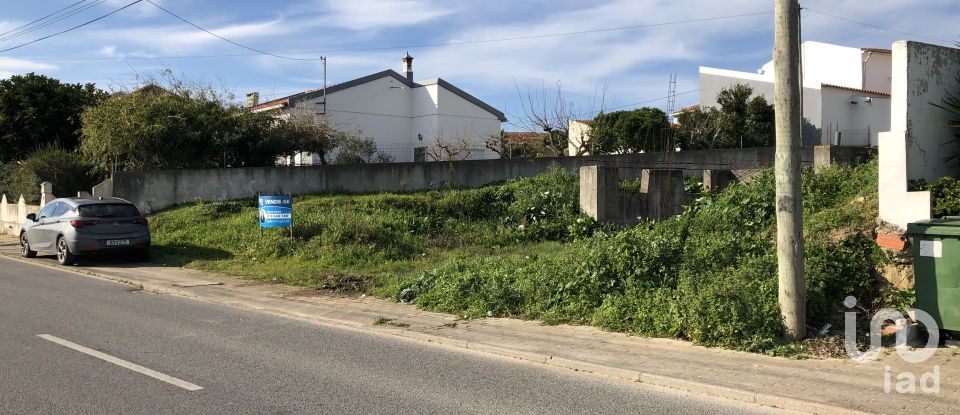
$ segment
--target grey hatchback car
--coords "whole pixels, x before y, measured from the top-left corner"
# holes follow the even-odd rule
[[[23,225],[20,235],[21,253],[23,257],[31,258],[36,256],[38,252],[55,253],[60,264],[67,265],[75,264],[78,255],[93,255],[120,252],[132,252],[140,259],[147,259],[151,240],[148,221],[134,205],[123,199],[111,198],[86,199],[81,198],[59,198],[45,205],[38,213],[27,215],[28,221]]]

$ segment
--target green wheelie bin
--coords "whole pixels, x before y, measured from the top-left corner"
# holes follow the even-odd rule
[[[915,275],[916,307],[930,314],[940,326],[940,330],[960,331],[960,216],[949,216],[944,218],[917,222],[908,224],[907,233],[911,238]]]

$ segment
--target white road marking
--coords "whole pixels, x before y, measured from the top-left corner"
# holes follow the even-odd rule
[[[124,360],[74,343],[48,334],[39,334],[38,337],[91,356],[159,380],[190,391],[197,391],[203,389],[202,387],[156,371]]]

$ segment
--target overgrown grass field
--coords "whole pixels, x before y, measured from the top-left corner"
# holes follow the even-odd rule
[[[626,229],[599,226],[578,212],[577,177],[556,168],[542,175],[478,189],[441,191],[399,195],[321,195],[295,198],[295,238],[277,231],[258,236],[254,200],[187,205],[153,215],[156,261],[311,287],[348,288],[352,285],[378,295],[469,318],[492,315],[584,324],[644,335],[687,339],[700,344],[777,354],[794,346],[785,340],[778,307],[773,176],[769,170],[747,183],[737,183],[720,193],[707,193],[679,216]],[[808,320],[812,332],[841,318],[840,301],[847,295],[856,296],[864,307],[883,303],[876,270],[887,260],[874,243],[874,221],[877,216],[877,162],[860,167],[833,166],[817,174],[805,170],[803,178]]]
[[[337,195],[298,196],[294,198],[294,237],[290,238],[286,229],[265,229],[261,237],[258,227],[256,201],[252,199],[183,205],[151,216],[154,245],[154,261],[163,263],[317,288],[356,288],[357,281],[362,281],[365,289],[376,290],[458,258],[498,256],[507,258],[554,253],[564,248],[563,242],[589,234],[595,225],[591,218],[579,214],[576,204],[578,197],[576,177],[557,169],[540,176],[477,189],[437,191],[407,194]]]

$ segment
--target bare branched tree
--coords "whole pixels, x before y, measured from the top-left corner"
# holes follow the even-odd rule
[[[498,159],[506,159],[513,158],[514,153],[512,148],[513,146],[507,139],[505,132],[501,130],[498,134],[492,134],[484,139],[484,146],[498,155]]]
[[[457,133],[450,137],[444,137],[442,130],[434,129],[430,143],[425,149],[425,154],[428,159],[434,161],[452,161],[465,160],[470,156],[474,146],[473,140],[469,137],[461,133]]]
[[[566,155],[570,146],[568,139],[569,127],[571,121],[603,112],[605,105],[605,98],[608,85],[606,83],[598,84],[594,92],[594,96],[584,112],[578,112],[576,106],[565,97],[561,82],[557,81],[555,90],[550,90],[544,85],[539,89],[533,90],[528,87],[524,92],[515,81],[515,86],[521,105],[521,112],[516,124],[528,131],[541,131],[547,133],[544,137],[544,145],[549,149],[557,154]],[[583,155],[587,150],[587,143],[576,143],[577,149],[571,155]]]

